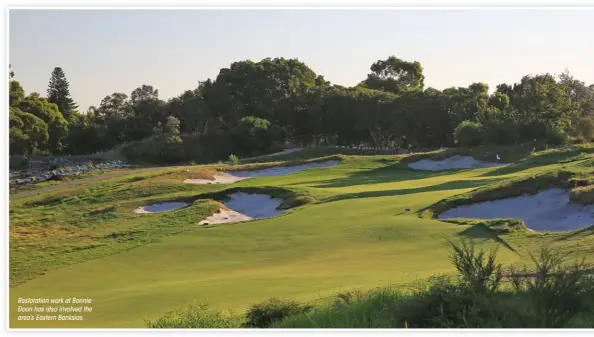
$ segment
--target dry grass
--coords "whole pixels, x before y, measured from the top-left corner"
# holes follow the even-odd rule
[[[10,227],[9,230],[10,240],[20,240],[26,242],[36,242],[39,240],[53,240],[57,238],[62,238],[67,237],[74,236],[78,235],[74,229],[47,226],[47,227],[38,226],[24,227],[16,225]]]

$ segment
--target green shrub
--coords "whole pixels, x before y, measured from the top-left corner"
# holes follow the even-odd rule
[[[226,313],[210,309],[208,305],[195,302],[193,302],[184,310],[177,309],[166,313],[154,321],[145,321],[147,327],[152,328],[233,328],[237,328],[241,327],[241,323],[242,317],[232,312]]]
[[[476,251],[472,242],[462,241],[461,245],[450,242],[451,248],[450,260],[458,272],[460,284],[475,293],[489,295],[495,292],[500,286],[502,275],[502,265],[496,262],[496,258],[497,250],[491,250],[487,256],[485,250]]]
[[[566,265],[566,255],[545,246],[540,249],[538,255],[529,254],[535,266],[535,272],[533,277],[527,277],[524,283],[531,298],[535,314],[534,321],[535,327],[544,328],[563,328],[574,317],[583,312],[592,309],[591,303],[594,299],[594,280],[591,276],[587,276],[588,271],[583,260],[577,261],[572,265]]]
[[[229,160],[230,162],[231,160],[232,165],[238,165],[239,163],[239,159],[236,155],[232,154],[230,154],[228,158]]]
[[[304,312],[312,308],[311,306],[303,305],[293,301],[274,298],[265,301],[251,306],[246,313],[246,320],[243,325],[244,327],[253,328],[266,328],[270,327],[272,323],[279,321],[286,317]]]
[[[479,123],[468,121],[464,121],[455,128],[454,133],[454,138],[457,144],[461,146],[476,146],[481,144],[483,140],[483,126]]]
[[[486,141],[493,144],[504,145],[512,144],[518,140],[518,134],[516,125],[510,122],[504,121],[495,121],[488,121],[484,126],[484,137]]]
[[[582,117],[577,121],[576,126],[576,130],[581,137],[586,141],[590,141],[594,140],[594,119],[591,117]]]
[[[547,144],[556,145],[561,145],[565,144],[569,142],[569,136],[562,130],[555,128],[549,128],[548,130],[547,128],[546,136]]]
[[[247,116],[240,119],[230,132],[234,145],[234,151],[242,156],[255,156],[266,153],[277,144],[284,142],[284,137],[282,129],[276,125],[272,125],[268,120],[259,118],[252,116]]]

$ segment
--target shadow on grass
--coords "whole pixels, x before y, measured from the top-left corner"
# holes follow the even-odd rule
[[[504,246],[515,253],[519,253],[505,241],[495,232],[484,224],[476,224],[471,226],[456,235],[466,238],[475,240],[478,239],[488,240],[492,240]]]
[[[424,179],[455,174],[465,170],[430,171],[424,171],[411,169],[406,165],[408,164],[399,163],[375,169],[354,172],[349,174],[344,178],[322,181],[317,185],[312,187],[321,188],[336,188],[360,185],[387,183],[403,181]]]
[[[566,164],[589,159],[588,155],[594,153],[594,148],[580,148],[566,151],[554,151],[527,158],[517,163],[508,165],[485,173],[481,176],[493,176],[510,174],[515,173],[535,167],[539,166],[557,164]],[[581,154],[587,154],[585,156]]]
[[[373,191],[354,193],[350,193],[338,195],[321,201],[321,203],[326,203],[351,199],[357,199],[403,195],[419,193],[440,191],[462,189],[474,188],[482,186],[503,180],[505,178],[492,178],[494,179],[471,180],[462,180],[452,181],[440,184],[416,188],[378,191]]]
[[[571,232],[555,240],[556,241],[564,241],[575,238],[576,237],[594,235],[594,225],[592,225],[592,226],[574,231]]]

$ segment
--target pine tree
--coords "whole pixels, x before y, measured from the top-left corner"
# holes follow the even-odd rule
[[[72,121],[78,107],[74,102],[70,95],[69,88],[69,83],[61,67],[55,67],[52,73],[47,92],[48,101],[57,105],[64,118],[68,121]]]

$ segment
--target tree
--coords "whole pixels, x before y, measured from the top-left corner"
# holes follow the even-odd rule
[[[44,150],[48,150],[56,154],[61,152],[65,146],[64,141],[68,134],[68,122],[63,117],[56,104],[50,103],[46,98],[40,98],[38,94],[32,93],[21,102],[18,107],[24,112],[30,113],[43,121],[47,126],[49,133],[49,142]]]
[[[594,116],[594,86],[586,86],[585,83],[576,79],[567,71],[566,71],[559,76],[560,82],[565,88],[566,92],[573,102],[577,104],[579,110],[578,115],[579,117],[586,116]]]
[[[483,132],[481,124],[469,121],[463,121],[454,131],[454,137],[457,143],[462,146],[476,146],[481,144],[483,139],[482,132]]]
[[[521,123],[522,133],[527,139],[546,139],[550,137],[556,138],[561,133],[568,129],[573,121],[579,116],[579,104],[573,101],[564,85],[556,81],[555,77],[549,74],[532,76],[524,76],[519,84],[514,85],[510,98],[511,103],[518,112],[519,123]]]
[[[42,150],[47,149],[49,136],[47,124],[41,119],[30,113],[24,112],[16,107],[10,107],[10,128],[9,132],[10,144],[10,154],[26,154],[31,155],[37,150]]]
[[[152,85],[143,85],[137,88],[132,92],[130,96],[131,103],[134,107],[143,102],[150,101],[158,101],[158,89],[154,89]]]
[[[591,141],[594,140],[594,121],[593,117],[589,116],[588,117],[584,116],[586,117],[582,117],[577,121],[576,126],[576,130],[579,136],[583,137],[583,139],[587,141]]]
[[[247,116],[242,118],[233,128],[231,134],[235,143],[235,147],[238,149],[237,154],[247,155],[258,154],[267,150],[274,145],[275,142],[281,141],[282,137],[281,131],[267,120],[251,116]]]
[[[12,106],[17,106],[21,103],[25,96],[24,90],[21,86],[19,82],[14,80],[9,82],[9,105]]]
[[[208,110],[213,113],[213,118],[218,120],[221,128],[229,129],[243,117],[252,116],[268,120],[272,123],[290,129],[291,116],[294,110],[296,100],[308,90],[316,86],[317,75],[306,65],[297,59],[277,58],[273,59],[267,58],[258,62],[248,61],[233,62],[229,68],[222,69],[216,79],[206,92]]]
[[[360,84],[366,88],[390,92],[398,94],[410,90],[422,91],[424,86],[424,80],[423,69],[420,63],[416,61],[412,62],[408,62],[400,59],[394,56],[390,56],[387,60],[379,60],[373,64],[370,68],[372,72],[368,75],[367,79]]]
[[[59,110],[67,121],[72,121],[77,111],[78,106],[76,105],[70,95],[69,87],[69,83],[66,78],[65,74],[61,67],[55,67],[51,75],[51,76],[47,92],[48,101],[57,105]]]

